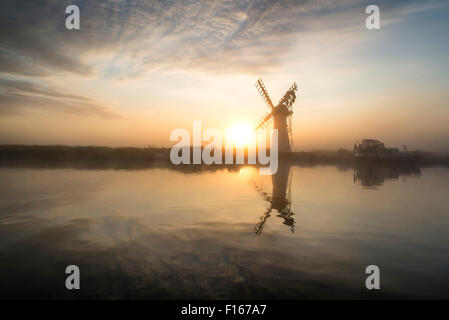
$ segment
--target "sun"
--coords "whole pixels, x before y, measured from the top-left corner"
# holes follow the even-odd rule
[[[227,136],[227,138],[233,145],[238,146],[243,146],[249,144],[254,138],[254,133],[252,128],[249,124],[245,123],[238,123],[240,124],[235,124],[235,125],[228,129]]]

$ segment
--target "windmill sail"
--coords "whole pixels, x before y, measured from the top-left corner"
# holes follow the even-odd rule
[[[259,129],[267,127],[273,118],[272,116],[272,112],[270,113],[266,113],[264,117],[259,120],[256,126],[255,131],[259,130]]]
[[[261,79],[259,79],[256,83],[255,85],[262,97],[266,103],[270,108],[272,111],[274,108],[274,106],[269,96],[265,86]]]
[[[295,91],[297,90],[297,86],[295,82],[287,91],[284,95],[279,102],[278,107],[282,107],[281,106],[286,108],[291,112],[293,112],[292,107],[292,106],[296,99],[296,96]]]

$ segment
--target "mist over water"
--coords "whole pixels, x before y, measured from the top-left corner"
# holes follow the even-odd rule
[[[281,165],[276,176],[260,176],[256,167],[243,167],[233,170],[226,169],[186,171],[155,167],[141,170],[108,170],[0,168],[0,285],[0,298],[153,298],[157,299],[244,298],[449,298],[448,255],[449,204],[446,199],[449,186],[449,169],[442,168],[350,167]],[[372,263],[380,267],[382,289],[374,292],[365,289],[365,267]],[[79,266],[81,273],[81,290],[69,291],[65,289],[65,267],[71,264]]]

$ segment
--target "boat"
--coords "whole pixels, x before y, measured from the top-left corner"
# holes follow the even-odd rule
[[[363,139],[362,142],[354,145],[354,156],[356,160],[364,160],[387,161],[401,161],[412,162],[417,161],[420,157],[420,151],[409,151],[404,145],[404,151],[401,151],[397,148],[387,148],[381,141],[373,139]]]

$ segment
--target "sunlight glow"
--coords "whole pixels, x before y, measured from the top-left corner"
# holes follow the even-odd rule
[[[229,139],[233,145],[239,146],[243,146],[248,144],[254,139],[254,135],[252,127],[249,124],[245,123],[239,123],[230,128],[227,133],[227,139]]]

